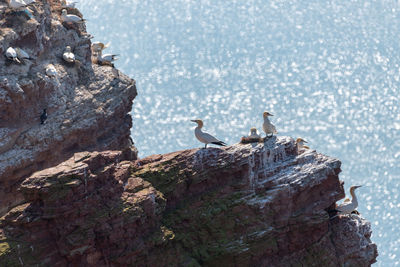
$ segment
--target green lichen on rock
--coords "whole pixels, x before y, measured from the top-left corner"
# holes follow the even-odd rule
[[[151,168],[133,169],[133,176],[139,177],[151,183],[151,185],[164,194],[168,194],[174,191],[178,183],[184,183],[185,177],[178,167],[174,166],[167,168],[162,167],[167,164],[165,163],[159,166],[149,169]]]

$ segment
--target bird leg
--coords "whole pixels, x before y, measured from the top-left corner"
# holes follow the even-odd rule
[[[207,148],[207,144],[206,143],[204,148]]]

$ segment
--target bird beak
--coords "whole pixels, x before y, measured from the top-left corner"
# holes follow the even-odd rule
[[[303,140],[304,143],[309,143],[307,141]]]
[[[275,116],[273,114],[269,114],[269,116]]]
[[[360,185],[359,186],[355,186],[355,188],[363,187]]]
[[[192,122],[196,122],[196,120],[191,120]]]

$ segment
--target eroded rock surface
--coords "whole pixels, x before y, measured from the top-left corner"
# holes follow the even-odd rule
[[[55,266],[145,266],[368,266],[374,262],[377,255],[376,245],[370,241],[371,229],[369,223],[357,215],[329,218],[326,209],[344,196],[343,187],[338,178],[341,163],[336,159],[325,156],[313,150],[298,151],[293,139],[284,137],[273,137],[264,144],[238,144],[224,148],[193,149],[162,155],[155,155],[139,160],[132,161],[132,153],[127,150],[123,152],[80,153],[56,167],[35,173],[22,184],[20,189],[26,201],[1,218],[0,261],[12,264],[22,260],[26,265],[43,264]]]
[[[34,172],[57,164],[67,159],[76,152],[85,151],[119,150],[128,147],[131,123],[131,118],[128,114],[131,109],[133,99],[136,95],[135,81],[110,66],[101,66],[91,63],[90,35],[86,33],[84,24],[78,25],[62,22],[60,18],[62,7],[59,1],[37,0],[30,8],[32,12],[32,18],[28,19],[23,12],[11,10],[5,1],[0,2],[0,151],[0,216],[23,200],[22,196],[17,190],[22,180]],[[3,55],[9,46],[21,48],[33,58],[20,64],[9,60]],[[74,64],[63,62],[62,55],[67,45],[71,47],[78,62]],[[54,66],[58,74],[54,77],[46,74],[46,69],[50,63]],[[40,125],[40,115],[45,107],[49,116],[44,125]],[[69,13],[80,15],[79,11],[73,8],[67,8]]]

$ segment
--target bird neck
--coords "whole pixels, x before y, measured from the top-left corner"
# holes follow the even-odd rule
[[[357,198],[355,194],[354,189],[349,191],[351,192],[350,193],[352,197],[352,203],[357,203],[358,204]]]
[[[264,122],[269,122],[268,116],[267,116],[265,117],[264,118]]]

